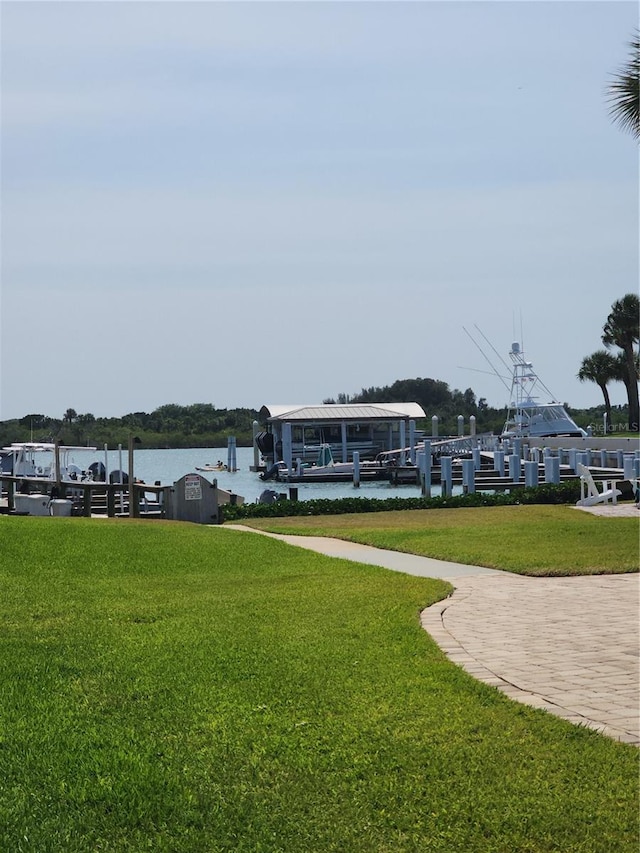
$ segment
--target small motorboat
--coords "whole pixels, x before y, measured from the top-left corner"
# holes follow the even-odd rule
[[[215,472],[226,471],[228,470],[228,466],[220,461],[214,465],[208,463],[202,466],[196,466],[195,469],[196,471],[207,472]]]

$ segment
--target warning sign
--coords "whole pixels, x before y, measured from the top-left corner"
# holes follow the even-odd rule
[[[185,500],[201,500],[202,496],[201,479],[199,475],[195,474],[190,474],[185,476],[184,481],[185,495],[184,493]]]

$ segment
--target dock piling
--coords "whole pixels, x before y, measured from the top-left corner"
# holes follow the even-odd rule
[[[444,498],[452,495],[452,457],[446,456],[442,456],[440,459],[441,473],[441,493]]]
[[[353,465],[353,482],[354,488],[360,488],[360,456],[359,451],[353,451],[352,457]]]

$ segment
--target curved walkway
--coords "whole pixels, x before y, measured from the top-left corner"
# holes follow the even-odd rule
[[[639,644],[640,587],[638,574],[598,575],[563,578],[538,578],[522,576],[476,566],[468,566],[326,538],[272,534],[239,525],[225,526],[270,536],[291,544],[332,556],[375,565],[418,576],[446,579],[455,587],[454,594],[423,611],[420,622],[450,658],[476,678],[500,689],[512,699],[546,710],[576,724],[587,726],[618,740],[640,745]]]

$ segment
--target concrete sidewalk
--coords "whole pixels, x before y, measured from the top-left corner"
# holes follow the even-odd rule
[[[420,619],[423,626],[451,659],[479,680],[494,686],[515,700],[544,709],[574,723],[592,728],[618,740],[640,745],[640,587],[638,574],[580,576],[569,578],[532,578],[476,566],[466,566],[327,538],[269,534],[239,525],[226,526],[268,536],[334,557],[375,565],[409,574],[448,580],[456,588],[452,596],[424,610]]]

